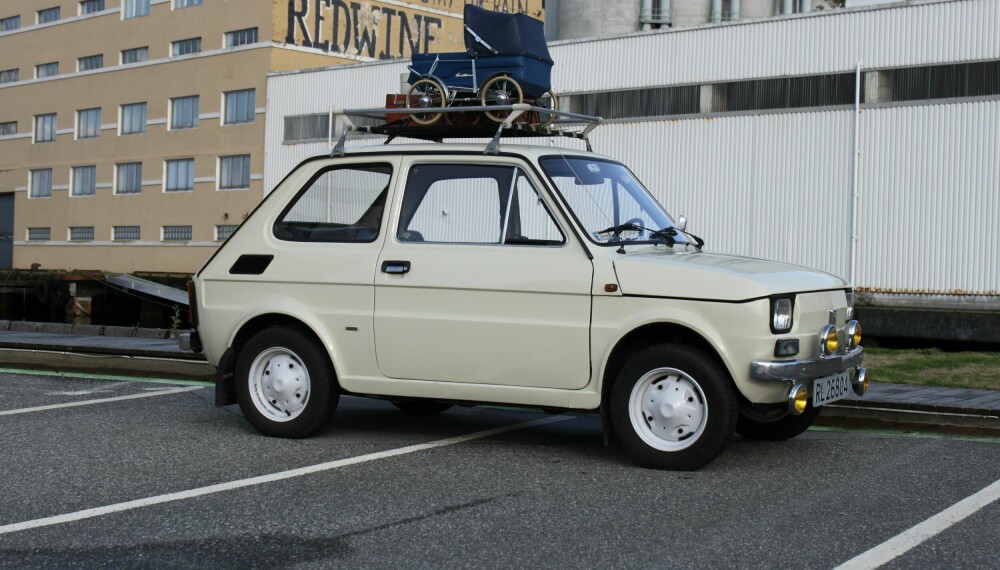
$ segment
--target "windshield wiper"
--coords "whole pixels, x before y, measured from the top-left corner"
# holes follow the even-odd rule
[[[596,232],[597,235],[611,233],[613,237],[619,237],[623,231],[634,231],[638,232],[645,231],[649,231],[648,229],[633,223],[625,223],[607,228],[603,230]]]
[[[627,231],[644,232],[649,232],[650,238],[661,238],[669,247],[678,244],[676,237],[680,232],[694,240],[696,249],[702,249],[704,242],[701,238],[674,226],[669,226],[659,230],[653,230],[634,223],[628,222],[628,223],[612,226],[603,230],[596,232],[597,235],[604,234],[612,234],[611,239],[617,238],[621,244],[618,253],[624,253],[624,244],[630,240],[621,240],[621,233]]]

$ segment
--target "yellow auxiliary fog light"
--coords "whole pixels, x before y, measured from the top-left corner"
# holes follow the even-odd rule
[[[865,367],[857,367],[852,383],[852,387],[856,395],[861,396],[865,394],[868,388],[869,382],[866,369]]]
[[[839,348],[839,337],[836,328],[832,325],[828,325],[820,332],[820,353],[824,356],[836,354]]]
[[[788,399],[788,404],[789,412],[794,415],[801,415],[806,409],[808,405],[809,397],[808,389],[804,385],[798,384],[794,384],[789,392]]]
[[[862,338],[861,327],[859,321],[853,320],[847,323],[846,329],[848,348],[853,349],[859,346]]]

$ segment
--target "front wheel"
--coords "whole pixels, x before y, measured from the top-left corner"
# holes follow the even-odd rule
[[[276,326],[257,332],[239,352],[236,364],[236,387],[237,399],[244,416],[262,434],[274,437],[295,438],[306,437],[320,428],[335,409],[339,400],[339,394],[334,385],[334,373],[327,354],[318,342],[295,328]]]
[[[741,410],[736,429],[737,433],[749,439],[767,441],[783,441],[797,436],[805,431],[812,425],[819,414],[820,409],[813,407],[811,403],[802,414],[796,416],[783,409],[777,409],[769,413],[758,412],[749,409]]]
[[[442,85],[433,79],[423,78],[413,83],[407,94],[406,101],[406,107],[410,109],[437,108],[444,107],[447,101],[447,97],[445,89]],[[420,125],[430,125],[438,121],[444,113],[438,112],[431,112],[427,113],[412,113],[409,119]]]
[[[637,353],[620,371],[611,392],[610,407],[611,421],[617,438],[628,455],[639,464],[659,469],[692,470],[707,464],[720,454],[734,430],[738,413],[736,398],[728,375],[709,355],[693,347],[682,345],[655,345]]]

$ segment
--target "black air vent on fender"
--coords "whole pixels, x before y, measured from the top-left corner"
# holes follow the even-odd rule
[[[274,257],[273,255],[263,255],[245,254],[238,258],[229,271],[230,274],[249,275],[259,275],[263,273],[272,261]]]

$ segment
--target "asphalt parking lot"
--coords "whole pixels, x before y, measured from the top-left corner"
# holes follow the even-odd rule
[[[657,472],[632,466],[618,449],[603,447],[598,418],[492,408],[456,408],[435,417],[408,416],[382,401],[344,398],[331,424],[314,438],[294,441],[257,436],[234,407],[214,408],[212,388],[86,378],[0,374],[0,466],[4,491],[0,511],[0,568],[89,568],[562,567],[660,567],[833,568],[839,566],[901,568],[995,568],[1000,515],[1000,440],[817,429],[785,443],[760,443],[735,437],[719,460],[694,473]]]

